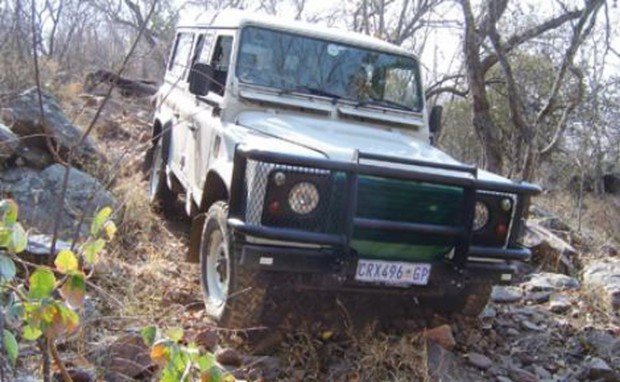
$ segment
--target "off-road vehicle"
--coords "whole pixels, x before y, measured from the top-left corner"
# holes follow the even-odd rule
[[[224,11],[207,22],[178,27],[164,81],[156,97],[157,105],[153,126],[150,186],[150,201],[166,213],[182,198],[192,223],[187,261],[199,262],[207,312],[222,325],[241,328],[257,324],[272,275],[288,275],[286,287],[361,295],[379,294],[377,311],[381,310],[381,296],[395,295],[414,310],[421,300],[430,301],[433,308],[477,315],[487,302],[492,285],[511,281],[516,262],[527,261],[531,252],[518,244],[524,210],[530,196],[540,191],[536,185],[512,181],[461,163],[431,145],[431,136],[440,124],[440,107],[427,112],[418,59],[406,50],[372,37],[301,23]]]

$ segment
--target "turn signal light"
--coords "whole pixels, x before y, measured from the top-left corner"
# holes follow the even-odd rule
[[[503,238],[506,236],[508,229],[506,225],[507,224],[499,224],[496,228],[496,232],[498,236],[498,237]]]
[[[273,201],[268,205],[268,209],[271,214],[278,214],[280,211],[280,203],[277,201]]]

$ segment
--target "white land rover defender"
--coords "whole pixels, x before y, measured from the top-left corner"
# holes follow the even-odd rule
[[[271,275],[286,274],[292,288],[326,290],[353,294],[396,295],[414,310],[422,298],[434,309],[477,315],[486,305],[492,284],[510,281],[517,261],[527,261],[531,252],[518,244],[527,199],[541,190],[535,185],[520,183],[460,163],[431,145],[429,133],[439,126],[439,107],[427,115],[418,59],[408,51],[372,37],[301,23],[287,23],[267,17],[254,17],[236,12],[223,12],[209,22],[178,27],[163,84],[157,96],[157,108],[153,124],[152,149],[146,159],[151,170],[150,201],[166,213],[183,193],[186,213],[192,218],[188,261],[199,262],[207,312],[222,325],[239,328],[257,325],[263,312]]]

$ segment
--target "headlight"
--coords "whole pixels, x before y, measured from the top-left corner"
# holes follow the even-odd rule
[[[289,193],[288,201],[291,209],[296,213],[301,215],[305,215],[315,210],[319,203],[319,193],[317,188],[314,184],[307,182],[301,182],[292,187]]]
[[[489,219],[489,210],[486,204],[481,202],[477,202],[475,208],[475,213],[472,227],[474,231],[480,230],[488,223]]]

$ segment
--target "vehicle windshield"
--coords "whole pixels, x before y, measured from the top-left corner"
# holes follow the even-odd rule
[[[255,27],[244,27],[237,59],[236,74],[240,82],[280,89],[284,92],[296,92],[345,99],[357,102],[361,105],[375,105],[421,112],[422,104],[418,62],[410,57],[387,53],[294,34]]]

